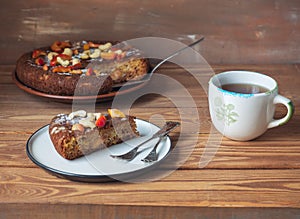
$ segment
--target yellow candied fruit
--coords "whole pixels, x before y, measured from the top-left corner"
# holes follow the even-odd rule
[[[112,118],[117,118],[117,117],[121,118],[125,118],[126,117],[124,113],[117,109],[108,109],[108,112]]]
[[[84,50],[89,50],[90,48],[89,44],[84,44],[83,47]]]

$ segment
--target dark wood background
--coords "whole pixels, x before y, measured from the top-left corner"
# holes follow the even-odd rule
[[[198,49],[208,62],[214,64],[234,64],[239,63],[243,64],[264,63],[299,63],[300,57],[300,0],[294,0],[221,0],[165,0],[161,1],[145,0],[88,0],[53,0],[49,1],[29,0],[24,1],[10,0],[1,0],[0,17],[0,64],[14,64],[17,58],[23,53],[37,47],[47,45],[56,40],[102,39],[117,40],[125,40],[140,37],[150,36],[163,37],[179,40],[191,38],[195,35],[203,35],[207,38]]]

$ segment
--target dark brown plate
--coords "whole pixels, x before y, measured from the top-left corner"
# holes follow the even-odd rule
[[[15,70],[12,74],[12,78],[15,84],[22,90],[30,94],[37,96],[51,99],[55,101],[69,103],[73,103],[71,102],[76,101],[91,102],[89,101],[103,102],[112,100],[116,95],[124,95],[135,91],[142,88],[143,87],[149,82],[150,77],[148,77],[148,73],[142,80],[136,82],[129,85],[129,83],[121,90],[123,91],[118,91],[118,89],[114,88],[112,92],[104,94],[102,94],[94,96],[65,96],[48,94],[34,89],[24,84],[19,80],[17,76],[16,71]]]

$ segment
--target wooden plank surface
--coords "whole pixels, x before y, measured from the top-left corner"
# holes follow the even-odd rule
[[[208,208],[202,207],[195,208],[185,207],[171,207],[159,206],[155,207],[143,206],[119,206],[98,205],[62,204],[58,205],[52,204],[42,204],[38,203],[32,206],[21,204],[10,204],[0,205],[0,217],[5,218],[19,218],[21,217],[25,219],[35,218],[37,219],[52,218],[55,211],[55,218],[73,219],[88,218],[120,218],[124,219],[141,218],[162,218],[166,219],[183,218],[183,219],[190,218],[204,219],[209,218],[245,218],[249,219],[266,218],[278,219],[287,218],[296,218],[300,215],[298,209],[292,208],[228,208],[212,207]],[[11,209],[11,211],[7,211],[7,209]]]
[[[49,123],[50,119],[55,115],[62,112],[68,113],[72,110],[71,104],[59,103],[27,94],[16,87],[11,81],[11,74],[13,67],[6,66],[1,68],[2,79],[1,86],[5,92],[0,93],[1,103],[1,111],[5,112],[1,117],[1,123],[6,124],[0,126],[0,132],[3,133],[2,139],[6,141],[1,143],[0,152],[0,157],[3,157],[2,166],[8,165],[17,166],[35,166],[25,156],[24,158],[26,141],[33,132],[39,128]],[[279,169],[284,168],[299,168],[300,161],[299,157],[300,153],[299,142],[299,124],[300,116],[296,106],[296,110],[293,118],[287,125],[269,130],[254,142],[238,143],[223,138],[218,148],[218,152],[210,163],[207,168],[228,168],[232,169],[245,168],[275,168]],[[188,88],[195,100],[198,110],[201,127],[199,130],[187,129],[184,138],[184,143],[180,143],[175,147],[183,148],[185,144],[189,145],[197,139],[199,139],[188,161],[180,168],[185,169],[198,168],[200,159],[205,150],[212,126],[210,122],[207,101],[207,94],[197,87],[200,85],[195,82],[191,82],[191,76],[186,72],[181,69],[176,68],[171,64],[165,66],[160,73],[171,77],[179,81]],[[300,90],[296,88],[300,83],[300,78],[295,76],[294,80],[288,80],[287,75],[295,75],[299,74],[298,65],[282,65],[250,66],[238,65],[230,68],[252,70],[271,74],[278,82],[282,94],[292,99],[295,105],[299,105]],[[169,100],[161,96],[154,96],[149,95],[142,98],[133,106],[132,113],[142,119],[149,120],[152,115],[161,115],[168,120],[177,120],[179,115],[176,109],[172,109],[173,105]],[[100,110],[104,110],[110,106],[110,102],[97,104],[96,108]],[[229,68],[225,66],[214,66],[215,72],[225,71]],[[186,124],[193,124],[193,119],[186,115]],[[280,108],[276,115],[281,116],[285,113],[284,108]],[[171,92],[172,97],[183,95],[177,92]],[[172,89],[172,85],[164,84],[166,90]],[[174,139],[178,137],[178,133],[172,134]],[[151,108],[151,111],[144,111],[145,108]],[[287,79],[290,83],[282,83]],[[147,86],[157,86],[151,83]],[[6,152],[8,147],[11,153]],[[9,157],[14,159],[3,159]]]
[[[251,70],[265,73],[273,77],[278,81],[281,94],[293,100],[295,107],[294,116],[286,125],[269,130],[264,135],[253,141],[245,142],[237,142],[224,138],[220,138],[211,132],[211,122],[209,116],[206,92],[188,72],[170,63],[163,66],[158,73],[180,82],[193,97],[195,105],[189,105],[182,92],[171,83],[165,83],[162,91],[170,89],[169,99],[161,95],[148,95],[140,97],[133,105],[130,112],[140,118],[160,122],[159,115],[168,120],[181,121],[186,128],[174,131],[170,135],[175,147],[168,160],[160,165],[157,171],[141,176],[136,180],[159,179],[153,182],[135,183],[114,182],[110,183],[79,183],[55,177],[33,164],[26,155],[25,145],[28,138],[39,128],[47,124],[54,115],[62,112],[69,113],[73,105],[31,95],[21,90],[12,82],[11,75],[14,65],[0,66],[0,161],[0,217],[14,218],[21,214],[26,218],[34,217],[41,218],[49,216],[55,210],[59,216],[66,212],[66,218],[79,218],[83,215],[100,216],[102,211],[114,218],[132,218],[138,214],[145,217],[166,218],[182,218],[198,216],[204,218],[218,214],[222,218],[230,218],[234,215],[241,218],[256,218],[261,215],[267,217],[271,215],[279,218],[298,217],[300,205],[300,113],[299,64],[283,65],[212,65],[215,73],[233,69]],[[184,110],[183,121],[171,100],[178,97]],[[111,106],[112,102],[96,103],[96,110],[104,110]],[[144,89],[161,90],[160,86],[154,79]],[[201,126],[199,130],[192,129],[196,123],[194,117],[190,117],[195,109]],[[213,147],[206,147],[209,137],[220,141]],[[198,69],[201,77],[206,78],[207,70],[191,66],[190,69]],[[279,106],[275,116],[282,117],[286,110]],[[199,165],[204,155],[210,161],[203,168]],[[179,167],[176,162],[186,160]],[[44,209],[42,214],[39,209]],[[72,211],[72,207],[77,209]]]
[[[31,168],[1,168],[1,194],[5,199],[1,198],[1,203],[46,203],[59,204],[116,205],[139,206],[169,206],[204,207],[299,207],[300,202],[299,198],[300,192],[300,170],[212,170],[208,169],[182,170],[176,171],[159,181],[146,183],[105,183],[101,184],[95,183],[78,183],[61,179],[54,177],[43,171],[39,172]]]
[[[24,2],[16,1],[1,2],[0,13],[0,163],[0,218],[51,218],[55,212],[56,218],[227,218],[300,218],[300,212],[300,67],[299,63],[300,49],[299,45],[300,31],[300,1],[296,0],[237,1],[197,0],[186,1],[178,0],[153,1],[123,0],[114,1],[100,0],[81,1],[59,0],[45,1],[29,0]],[[157,176],[159,180],[153,182],[137,183],[82,183],[70,181],[52,176],[31,162],[26,153],[25,146],[28,138],[38,129],[47,124],[55,114],[72,112],[72,105],[30,95],[19,89],[12,81],[11,75],[14,70],[16,60],[22,54],[35,48],[51,44],[55,40],[73,40],[92,39],[125,40],[149,36],[164,37],[187,43],[200,35],[204,35],[206,40],[194,48],[213,66],[189,66],[188,70],[169,63],[161,67],[157,73],[171,80],[153,80],[140,91],[146,91],[146,95],[141,95],[133,104],[130,112],[140,118],[160,124],[162,119],[182,121],[181,129],[170,133],[174,148],[169,158],[154,171],[137,179],[143,181]],[[245,142],[235,142],[214,133],[209,116],[207,97],[207,80],[212,74],[235,69],[251,70],[264,73],[271,76],[278,81],[280,93],[292,100],[295,106],[295,112],[292,118],[286,125],[269,130],[263,135],[253,141]],[[112,106],[111,101],[95,104],[96,110],[104,110]],[[277,106],[275,118],[282,117],[286,111],[283,106]],[[214,141],[213,145],[208,148],[209,140]],[[195,73],[201,84],[190,73]],[[129,97],[125,99],[119,105],[125,104]],[[178,168],[169,174],[168,170],[173,169]]]
[[[148,36],[163,37],[187,42],[201,34],[206,36],[206,41],[196,49],[211,63],[219,64],[256,63],[298,63],[300,51],[298,40],[300,36],[300,24],[299,20],[300,4],[298,0],[268,0],[262,1],[258,0],[250,1],[240,0],[236,1],[198,0],[184,1],[180,0],[146,1],[133,0],[129,1],[123,0],[114,1],[102,0],[90,0],[88,4],[84,1],[60,0],[43,1],[33,0],[27,0],[26,2],[12,1],[3,1],[0,10],[0,25],[1,29],[0,42],[0,64],[13,64],[21,54],[38,47],[48,45],[57,40],[107,39],[112,40],[125,40]]]

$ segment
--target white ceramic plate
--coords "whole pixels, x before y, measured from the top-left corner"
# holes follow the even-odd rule
[[[121,180],[136,176],[149,170],[163,160],[169,153],[171,149],[171,142],[168,136],[159,144],[158,150],[159,156],[158,161],[150,163],[146,163],[141,161],[151,150],[151,149],[159,139],[155,139],[146,144],[143,148],[145,148],[135,159],[130,162],[112,158],[109,154],[121,154],[126,152],[138,144],[151,137],[153,133],[159,130],[157,126],[148,122],[136,118],[137,128],[140,133],[141,137],[127,141],[123,143],[104,149],[74,160],[67,160],[61,157],[56,151],[51,141],[48,131],[49,125],[44,126],[35,132],[27,141],[26,149],[28,157],[36,164],[40,167],[57,176],[72,180],[90,182],[100,182],[116,180]]]

